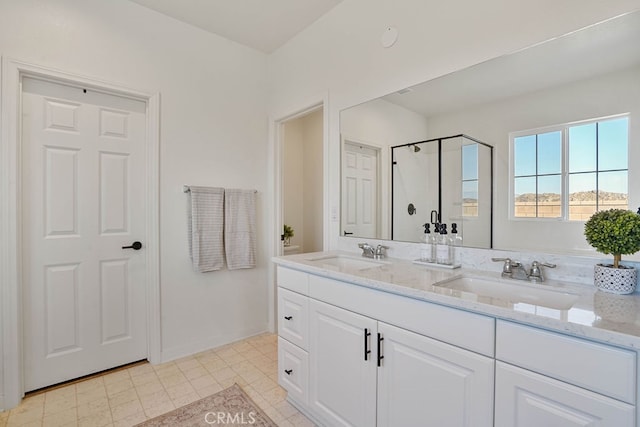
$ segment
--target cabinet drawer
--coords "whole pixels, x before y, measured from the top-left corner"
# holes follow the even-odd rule
[[[278,288],[278,335],[284,338],[294,344],[308,351],[308,297],[288,290],[283,288]]]
[[[307,352],[292,344],[279,336],[278,341],[278,381],[281,386],[288,391],[289,397],[303,405],[307,405],[308,401],[308,396],[309,360]]]
[[[308,274],[303,272],[279,266],[277,268],[277,282],[278,286],[306,295],[308,294]]]
[[[507,362],[556,379],[579,386],[635,405],[636,373],[636,354],[633,352],[576,338],[504,321],[498,321],[496,332],[496,359]]]

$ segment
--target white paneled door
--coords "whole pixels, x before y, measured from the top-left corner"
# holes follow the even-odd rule
[[[22,154],[24,349],[24,370],[25,392],[141,359],[147,358],[145,239],[145,162],[146,104],[141,101],[26,77],[22,83]]]
[[[351,235],[368,238],[378,238],[378,162],[378,150],[373,148],[345,140],[343,144],[342,177],[342,214],[343,228],[342,233],[347,236]]]

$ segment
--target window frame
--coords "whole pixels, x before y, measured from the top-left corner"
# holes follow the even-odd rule
[[[594,123],[603,122],[627,117],[628,123],[628,127],[630,127],[630,115],[628,112],[619,114],[571,122],[565,124],[545,126],[526,130],[509,132],[509,194],[508,198],[509,208],[509,220],[513,221],[578,222],[586,222],[583,220],[573,219],[569,219],[569,130],[571,127]],[[515,139],[519,137],[537,135],[553,132],[561,132],[561,190],[561,215],[558,217],[515,217]],[[623,170],[629,171],[629,155],[630,145],[628,136],[627,141],[627,168]],[[535,177],[546,176],[546,174],[538,175],[537,158],[536,161],[536,172]],[[596,165],[596,170],[589,172],[600,173]],[[627,189],[629,178],[627,174]],[[538,189],[536,184],[536,195]],[[536,216],[537,214],[537,204],[536,206]]]

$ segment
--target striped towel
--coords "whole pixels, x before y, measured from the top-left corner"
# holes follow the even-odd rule
[[[194,270],[201,272],[207,272],[221,269],[224,265],[224,248],[223,243],[224,221],[224,188],[219,188],[190,186],[190,200],[188,206],[188,217],[189,251]]]
[[[251,190],[225,189],[225,248],[227,264],[228,269],[254,268],[256,264],[256,192]]]

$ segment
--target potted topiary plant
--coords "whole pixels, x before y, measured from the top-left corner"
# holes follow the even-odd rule
[[[293,236],[294,238],[294,230],[291,226],[284,224],[283,230],[284,246],[290,246],[290,241]]]
[[[598,289],[611,293],[622,294],[629,294],[635,291],[637,280],[637,270],[633,267],[620,264],[622,255],[634,254],[640,250],[640,215],[627,210],[617,209],[611,209],[598,212],[592,215],[586,223],[584,232],[587,242],[593,246],[597,251],[606,254],[610,254],[614,256],[613,264],[596,264],[595,269],[594,281]]]

